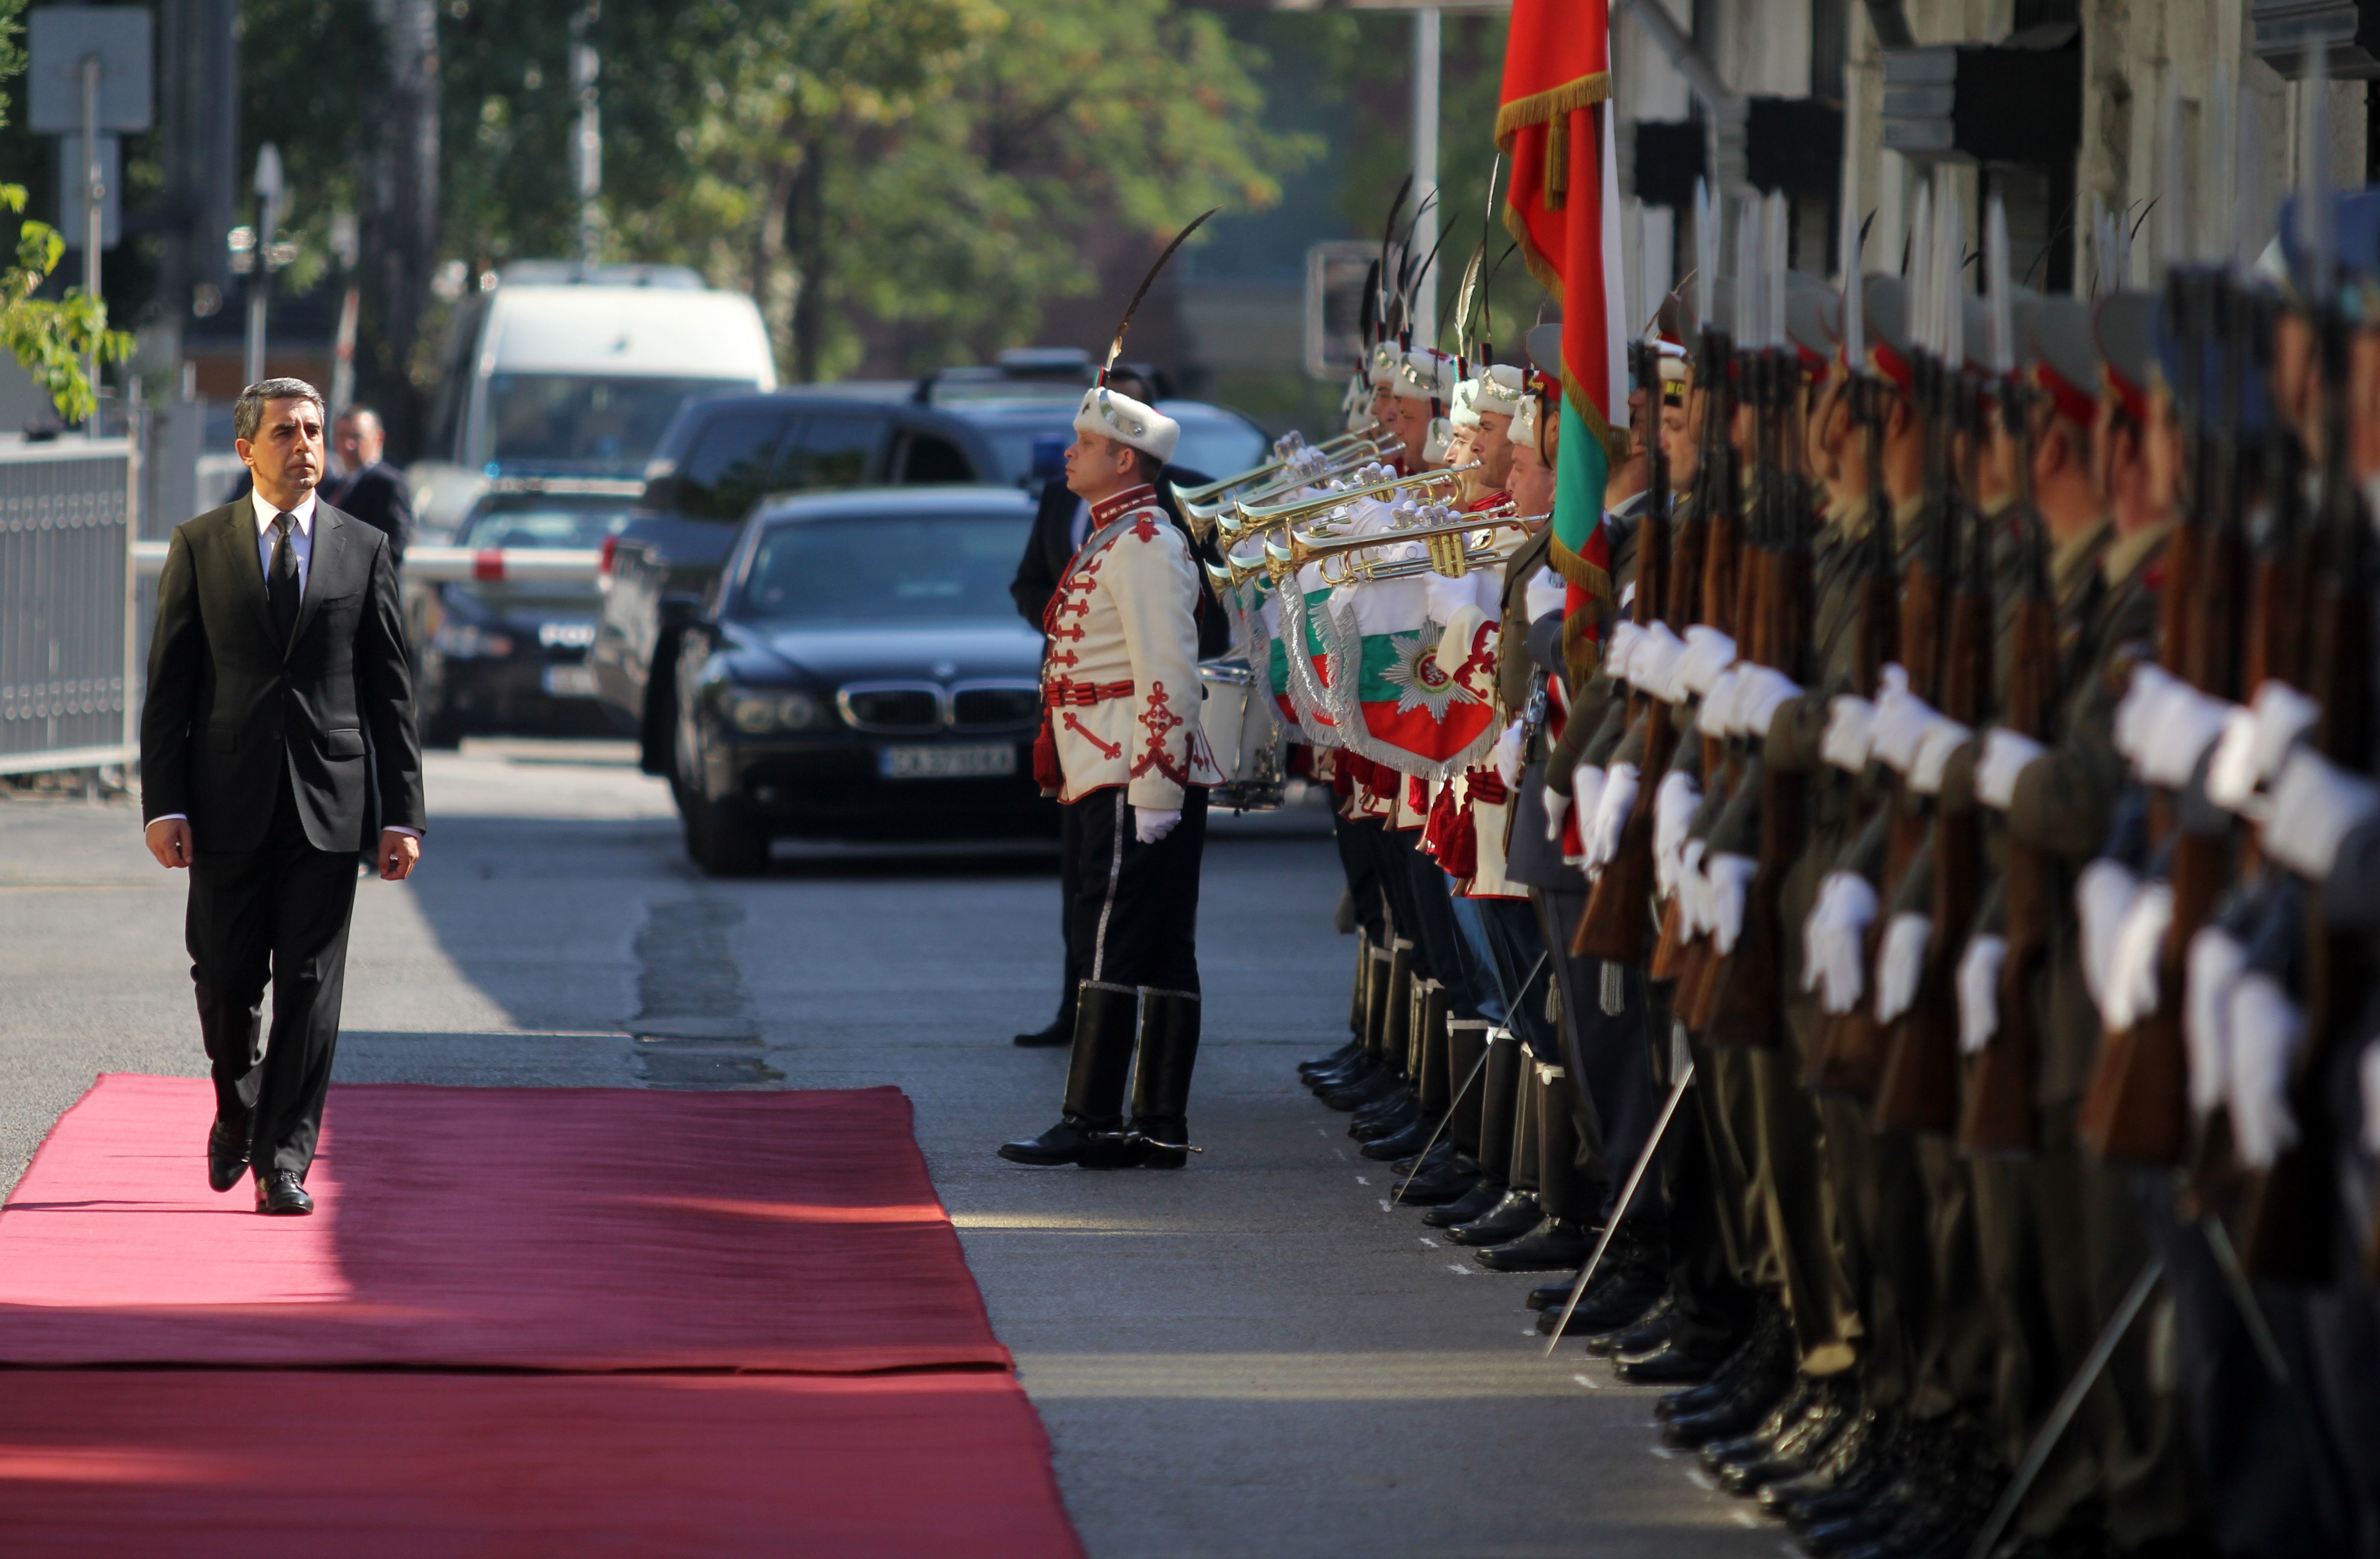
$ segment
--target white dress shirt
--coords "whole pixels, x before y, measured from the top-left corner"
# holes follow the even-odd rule
[[[288,511],[296,521],[289,540],[296,558],[301,599],[310,565],[310,531],[317,506],[316,492],[310,488],[298,505]],[[271,576],[271,560],[275,542],[274,521],[280,512],[252,488],[250,497],[258,531],[261,566],[269,583]]]
[[[289,541],[296,557],[301,599],[310,567],[310,529],[317,507],[317,494],[310,489],[298,505],[289,511],[295,522]],[[269,584],[275,540],[274,523],[280,512],[252,488],[249,496],[258,531],[258,548],[261,571]],[[419,830],[392,825],[382,830],[419,838]],[[152,820],[187,819],[187,815],[171,813]]]

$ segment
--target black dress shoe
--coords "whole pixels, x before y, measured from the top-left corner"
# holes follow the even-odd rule
[[[1388,1096],[1405,1086],[1400,1078],[1382,1068],[1342,1086],[1318,1090],[1318,1096],[1330,1107],[1343,1112],[1351,1112],[1366,1105]]]
[[[1589,1249],[1586,1232],[1574,1222],[1547,1216],[1535,1227],[1516,1239],[1478,1251],[1475,1258],[1488,1271],[1506,1273],[1574,1270],[1583,1264]]]
[[[1608,1255],[1604,1267],[1597,1272],[1573,1314],[1572,1325],[1565,1335],[1581,1335],[1613,1332],[1628,1328],[1643,1319],[1668,1293],[1664,1275],[1657,1271],[1633,1266],[1611,1270]]]
[[[1767,1455],[1748,1460],[1736,1460],[1714,1471],[1720,1487],[1738,1496],[1753,1496],[1767,1486],[1799,1478],[1819,1464],[1857,1419],[1855,1396],[1840,1377],[1830,1377],[1796,1420],[1776,1438]]]
[[[1368,1052],[1359,1052],[1342,1065],[1329,1070],[1304,1075],[1303,1081],[1317,1094],[1359,1081],[1378,1070],[1378,1063]]]
[[[1018,1033],[1014,1036],[1013,1043],[1017,1047],[1054,1047],[1072,1045],[1075,1024],[1070,1017],[1055,1021],[1042,1030]]]
[[[1886,1434],[1884,1417],[1874,1409],[1861,1409],[1821,1456],[1795,1477],[1766,1482],[1757,1492],[1757,1502],[1765,1513],[1783,1517],[1856,1480],[1878,1461],[1879,1447]]]
[[[314,1201],[304,1188],[298,1172],[285,1169],[265,1171],[257,1176],[256,1205],[258,1213],[275,1215],[307,1215],[314,1210]]]
[[[1450,1229],[1466,1225],[1484,1215],[1501,1201],[1508,1190],[1502,1179],[1484,1175],[1469,1191],[1451,1202],[1432,1207],[1424,1214],[1422,1223],[1432,1228]]]
[[[1380,1133],[1379,1129],[1383,1122],[1396,1121],[1401,1124],[1403,1118],[1419,1108],[1419,1099],[1410,1088],[1401,1085],[1397,1090],[1354,1110],[1349,1125],[1349,1134],[1364,1141]]]
[[[1684,1345],[1671,1338],[1656,1348],[1614,1354],[1614,1369],[1621,1379],[1635,1385],[1673,1385],[1694,1383],[1709,1378],[1727,1357],[1725,1349],[1706,1346]]]
[[[1512,1240],[1535,1227],[1544,1215],[1532,1192],[1508,1190],[1495,1205],[1472,1221],[1448,1230],[1449,1238],[1458,1244],[1475,1247],[1498,1245]]]
[[[1436,1172],[1451,1164],[1460,1154],[1460,1151],[1445,1133],[1439,1133],[1426,1154],[1409,1154],[1393,1162],[1391,1166],[1399,1175],[1409,1176]],[[1465,1167],[1475,1174],[1479,1170],[1475,1164],[1466,1164]]]
[[[1796,1354],[1781,1307],[1764,1305],[1758,1310],[1751,1330],[1742,1337],[1727,1362],[1706,1383],[1665,1395],[1656,1403],[1656,1418],[1663,1421],[1706,1413],[1740,1394],[1750,1384],[1758,1384],[1762,1392],[1763,1411],[1795,1372]]]
[[[1399,1099],[1395,1106],[1367,1119],[1358,1119],[1350,1125],[1348,1135],[1358,1142],[1367,1144],[1399,1138],[1423,1118],[1418,1099],[1408,1094]],[[1384,1162],[1417,1152],[1427,1139],[1427,1132],[1385,1156]]]
[[[1003,1159],[1032,1166],[1056,1166],[1075,1165],[1087,1168],[1125,1168],[1132,1155],[1128,1140],[1121,1131],[1094,1131],[1072,1119],[1063,1119],[1038,1137],[1009,1142],[997,1151]]]
[[[1666,1294],[1638,1318],[1625,1325],[1586,1335],[1585,1344],[1588,1352],[1603,1357],[1653,1350],[1665,1345],[1670,1334],[1674,1303],[1672,1296]]]
[[[1436,1138],[1442,1136],[1440,1122],[1416,1113],[1414,1119],[1401,1130],[1391,1136],[1366,1141],[1358,1151],[1365,1159],[1386,1162],[1413,1158]]]
[[[1311,1078],[1318,1074],[1341,1069],[1364,1053],[1361,1042],[1352,1039],[1336,1050],[1325,1056],[1298,1063],[1297,1071],[1302,1078]]]
[[[1699,1450],[1705,1468],[1714,1471],[1729,1464],[1759,1459],[1771,1452],[1776,1445],[1819,1397],[1821,1382],[1797,1372],[1789,1390],[1760,1422],[1743,1434],[1707,1441]]]
[[[1779,1373],[1762,1372],[1749,1376],[1736,1393],[1706,1410],[1671,1419],[1662,1425],[1661,1435],[1666,1444],[1683,1449],[1697,1448],[1717,1440],[1742,1435],[1759,1426],[1792,1388],[1793,1377],[1790,1371]]]
[[[1391,1196],[1395,1204],[1434,1209],[1448,1205],[1469,1194],[1480,1183],[1481,1173],[1476,1166],[1451,1157],[1433,1167],[1420,1169],[1399,1181]]]
[[[250,1155],[248,1126],[217,1118],[211,1127],[207,1148],[210,1187],[216,1192],[227,1192],[235,1188],[246,1173]]]

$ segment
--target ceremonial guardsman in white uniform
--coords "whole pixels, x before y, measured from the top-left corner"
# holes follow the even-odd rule
[[[1065,453],[1068,487],[1090,505],[1090,528],[1062,577],[1045,615],[1044,727],[1036,753],[1037,777],[1062,804],[1077,844],[1063,892],[1083,973],[1062,1121],[1038,1137],[1004,1144],[1001,1155],[1023,1165],[1179,1167],[1186,1161],[1186,1102],[1199,1033],[1200,1001],[1194,937],[1208,787],[1223,780],[1200,732],[1196,564],[1183,533],[1159,506],[1152,480],[1179,441],[1179,424],[1131,397],[1098,386],[1087,392],[1074,424],[1078,438]]]

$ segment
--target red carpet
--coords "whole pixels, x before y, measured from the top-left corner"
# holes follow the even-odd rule
[[[334,1087],[306,1220],[256,1216],[249,1187],[219,1196],[205,1189],[202,1145],[212,1096],[204,1082],[109,1074],[61,1118],[0,1214],[0,1554],[187,1559],[321,1553],[350,1559],[519,1555],[1078,1556],[1037,1416],[1013,1377],[911,1134],[909,1104],[898,1090],[761,1093]]]
[[[1057,1499],[1039,1422],[1013,1378],[995,1372],[857,1377],[520,1376],[366,1372],[0,1371],[0,1550],[15,1559],[257,1559],[258,1555],[330,1555],[341,1559],[459,1559],[463,1556],[802,1555],[806,1559],[997,1559],[1082,1553]]]
[[[908,1101],[895,1089],[769,1093],[334,1086],[310,1184],[320,1210],[308,1220],[257,1217],[249,1186],[218,1196],[205,1186],[202,1147],[212,1098],[204,1081],[108,1074],[60,1120],[0,1213],[0,1364],[167,1364],[300,1367],[379,1364],[575,1370],[730,1369],[812,1372],[1007,1364],[912,1137]]]

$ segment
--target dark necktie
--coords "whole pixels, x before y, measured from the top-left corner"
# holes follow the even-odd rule
[[[273,523],[276,537],[268,572],[268,597],[282,644],[287,647],[298,615],[301,595],[299,573],[292,538],[296,521],[293,515],[285,512],[276,514]]]

